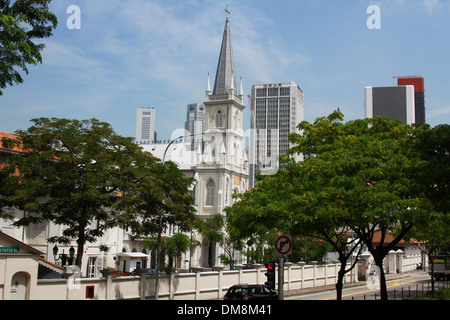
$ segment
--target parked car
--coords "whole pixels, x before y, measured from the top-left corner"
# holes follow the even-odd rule
[[[146,271],[146,275],[156,275],[156,270],[151,268]],[[132,271],[129,275],[137,275],[139,274],[135,271],[137,270]]]
[[[258,285],[240,284],[238,285],[234,285],[230,287],[224,297],[224,300],[277,300],[278,296],[277,292],[270,289],[264,285]]]

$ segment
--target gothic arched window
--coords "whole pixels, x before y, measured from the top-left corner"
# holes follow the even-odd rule
[[[228,204],[228,197],[229,183],[229,179],[227,176],[226,180],[225,191],[225,204]]]
[[[209,179],[206,186],[206,200],[205,205],[210,206],[214,206],[215,198],[215,184],[213,180],[211,179]]]
[[[221,110],[218,110],[216,114],[216,118],[215,120],[216,124],[216,128],[217,128],[223,127],[223,115]]]
[[[236,111],[234,117],[234,129],[239,129],[240,127],[240,120],[239,113],[240,112]]]

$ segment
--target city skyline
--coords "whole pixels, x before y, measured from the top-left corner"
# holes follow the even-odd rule
[[[208,74],[214,80],[227,4],[230,9],[230,22],[238,81],[242,77],[244,89],[244,129],[250,128],[250,106],[247,98],[254,84],[296,82],[305,93],[305,120],[312,122],[318,117],[327,115],[339,107],[344,114],[346,121],[364,117],[364,87],[369,86],[390,86],[396,84],[395,76],[421,75],[425,78],[425,96],[426,122],[433,126],[443,123],[450,123],[450,104],[448,100],[446,68],[450,51],[446,33],[450,28],[450,4],[436,0],[373,1],[361,0],[345,3],[330,1],[299,1],[285,0],[274,3],[269,1],[218,1],[211,3],[204,1],[110,1],[60,0],[51,4],[51,11],[57,15],[59,23],[52,37],[44,41],[47,47],[42,52],[44,64],[30,67],[30,74],[24,76],[24,83],[6,88],[0,98],[1,109],[0,130],[11,133],[18,129],[26,129],[31,125],[30,120],[37,117],[51,117],[85,119],[94,118],[110,123],[117,133],[131,137],[135,135],[136,109],[140,107],[152,107],[157,110],[156,129],[161,140],[170,139],[173,131],[184,127],[187,104],[203,102]],[[368,7],[376,4],[380,9],[380,29],[369,29],[368,20],[373,16]],[[73,14],[68,9],[73,4],[80,9],[80,29],[70,29],[67,23]]]

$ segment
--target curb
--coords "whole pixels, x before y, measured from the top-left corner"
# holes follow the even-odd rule
[[[304,295],[336,290],[335,284],[330,285],[314,287],[285,291],[284,294],[285,297],[300,296]],[[411,271],[406,273],[398,274],[385,274],[386,281],[404,278],[411,277],[411,274],[423,273],[423,271]],[[344,283],[343,288],[344,289],[353,287],[366,286],[367,281],[359,281],[355,283]]]

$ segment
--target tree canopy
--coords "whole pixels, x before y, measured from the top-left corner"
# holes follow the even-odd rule
[[[420,247],[423,251],[429,255],[429,261],[432,261],[431,256],[435,254],[440,254],[450,250],[450,193],[449,189],[450,175],[450,125],[440,125],[421,133],[416,140],[414,146],[417,151],[425,163],[422,170],[416,172],[417,179],[421,181],[425,196],[430,202],[430,211],[427,219],[416,225],[407,235],[406,240],[415,243],[425,243],[426,247]]]
[[[44,221],[51,221],[56,224],[64,226],[62,234],[51,237],[49,242],[66,243],[76,239],[78,246],[76,264],[80,266],[85,243],[94,241],[108,229],[118,225],[129,228],[137,234],[143,233],[150,234],[159,228],[159,214],[164,217],[161,227],[165,228],[167,224],[175,224],[186,229],[195,218],[192,196],[189,188],[192,181],[184,176],[173,163],[166,163],[164,168],[159,160],[141,150],[131,139],[118,136],[108,124],[94,119],[83,121],[52,118],[32,119],[35,125],[24,131],[18,130],[18,139],[1,142],[5,145],[20,145],[23,151],[10,157],[8,165],[2,168],[3,183],[0,187],[0,193],[3,197],[3,205],[20,208],[26,215],[13,223],[17,226],[23,226]]]
[[[294,146],[289,152],[303,154],[305,160],[298,163],[285,157],[277,175],[261,177],[256,189],[245,193],[229,212],[228,217],[236,235],[251,237],[252,233],[261,234],[272,229],[295,237],[308,235],[330,243],[338,253],[341,264],[340,277],[351,269],[343,269],[351,254],[357,254],[364,244],[373,256],[378,266],[382,265],[383,258],[405,235],[414,225],[426,219],[429,207],[415,173],[423,168],[424,162],[413,147],[413,141],[426,127],[412,127],[380,117],[343,122],[343,115],[338,110],[326,117],[318,118],[314,123],[304,122],[298,124],[302,134],[291,134],[290,139]],[[387,232],[397,230],[396,236],[392,241],[388,241]],[[381,234],[381,241],[375,242],[375,234]],[[382,282],[382,297],[386,297]],[[338,298],[340,286],[338,281]]]
[[[3,90],[9,85],[22,83],[24,81],[19,71],[23,71],[28,74],[27,64],[35,65],[42,62],[42,57],[40,52],[46,47],[43,43],[35,43],[36,39],[43,39],[52,36],[53,29],[57,27],[57,19],[55,15],[49,11],[49,5],[52,0],[0,0],[0,96]]]

